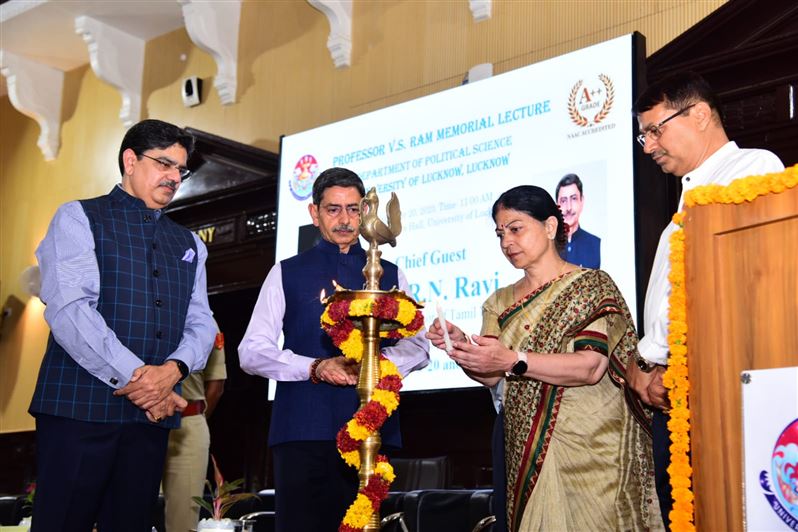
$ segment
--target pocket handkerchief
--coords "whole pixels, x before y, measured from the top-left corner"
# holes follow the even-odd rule
[[[183,261],[190,262],[188,263],[193,262],[193,260],[196,254],[194,250],[190,248],[185,251],[185,252],[181,260]]]

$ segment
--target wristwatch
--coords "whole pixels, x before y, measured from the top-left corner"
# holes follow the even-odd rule
[[[182,360],[176,359],[168,359],[171,361],[175,362],[181,374],[181,379],[177,382],[181,382],[187,378],[190,372],[188,366]]]
[[[515,363],[507,374],[507,376],[515,375],[516,376],[522,376],[527,372],[528,368],[528,358],[526,352],[518,351],[517,354],[518,358],[516,363]]]
[[[650,373],[656,366],[656,364],[650,362],[646,359],[642,357],[639,353],[635,353],[635,362],[637,366],[642,372],[646,373]]]

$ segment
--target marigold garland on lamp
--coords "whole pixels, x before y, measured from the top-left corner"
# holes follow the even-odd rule
[[[669,299],[669,332],[668,339],[670,350],[668,368],[663,377],[664,386],[668,388],[671,407],[668,427],[671,432],[671,463],[668,469],[674,504],[670,515],[672,531],[694,531],[694,495],[691,489],[692,469],[690,463],[690,426],[688,360],[687,297],[685,283],[685,237],[683,227],[685,211],[675,213],[672,220],[679,228],[670,236],[670,258],[671,270],[669,277],[671,288]],[[738,179],[726,186],[712,185],[697,187],[685,193],[684,204],[688,207],[715,204],[739,204],[770,193],[779,193],[798,185],[798,164],[781,172]]]
[[[324,301],[326,306],[321,318],[321,326],[347,358],[359,362],[363,360],[365,345],[364,336],[359,329],[363,318],[369,317],[379,319],[379,337],[397,339],[414,335],[423,327],[423,316],[417,304],[401,291],[395,290],[388,292],[366,291],[349,291],[336,287],[335,293]],[[340,454],[347,464],[360,470],[362,445],[371,436],[377,434],[386,420],[398,407],[402,378],[394,363],[379,353],[378,379],[369,399],[340,430],[337,436],[337,446]],[[395,478],[393,469],[385,456],[378,453],[375,460],[373,473],[361,487],[355,500],[347,511],[339,529],[342,532],[358,532],[363,530],[378,511],[382,502],[387,496],[390,484]]]
[[[361,407],[337,434],[337,447],[345,461],[359,470],[359,490],[354,502],[348,509],[339,528],[343,532],[376,532],[380,529],[379,510],[395,474],[385,456],[377,454],[381,442],[379,431],[385,421],[398,406],[401,377],[396,366],[380,353],[380,338],[399,339],[416,334],[423,327],[423,317],[420,311],[421,305],[397,288],[387,291],[380,290],[380,280],[384,272],[380,259],[379,244],[390,243],[393,247],[401,230],[401,215],[398,198],[393,192],[387,206],[388,223],[383,223],[378,217],[379,199],[373,186],[360,203],[360,234],[370,243],[363,272],[365,281],[364,290],[350,291],[336,285],[334,294],[323,300],[325,308],[321,318],[321,325],[346,357],[360,363],[357,391]]]

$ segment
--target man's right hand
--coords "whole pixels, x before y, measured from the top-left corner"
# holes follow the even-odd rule
[[[165,399],[146,411],[146,415],[149,420],[155,423],[161,422],[164,418],[172,416],[175,412],[183,410],[188,404],[186,400],[178,394],[172,391]]]
[[[668,391],[664,386],[663,380],[663,376],[667,368],[663,366],[656,366],[652,372],[655,376],[649,385],[647,392],[652,406],[664,410],[669,410],[670,406]]]
[[[173,389],[180,379],[181,375],[177,365],[174,361],[167,360],[163,365],[145,365],[135,369],[128,384],[124,387],[115,391],[114,396],[125,396],[138,407],[145,410],[149,410],[165,400],[173,393]]]
[[[626,379],[629,387],[636,392],[644,403],[662,409],[668,408],[668,402],[667,391],[662,382],[662,376],[666,368],[663,366],[656,366],[651,372],[647,373],[640,370],[633,360],[627,364],[626,371]]]
[[[359,363],[341,356],[328,358],[321,361],[316,367],[315,373],[319,380],[335,385],[356,385],[358,380],[359,372]]]

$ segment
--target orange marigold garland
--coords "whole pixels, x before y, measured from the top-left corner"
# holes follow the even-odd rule
[[[668,427],[671,432],[671,463],[668,469],[674,504],[670,515],[672,531],[693,531],[694,497],[691,487],[692,469],[690,463],[690,436],[689,385],[687,363],[688,345],[686,307],[683,224],[685,213],[680,211],[673,216],[673,221],[679,228],[669,237],[671,270],[669,276],[671,288],[669,299],[669,333],[668,338],[670,353],[667,370],[663,377],[664,385],[668,388],[671,407]],[[697,187],[685,193],[684,204],[689,207],[719,203],[726,204],[739,204],[769,193],[777,193],[798,186],[798,164],[781,172],[738,179],[727,186],[713,185]]]
[[[341,299],[328,304],[321,318],[322,327],[331,337],[334,344],[349,358],[359,362],[362,358],[364,349],[362,334],[354,325],[351,318],[370,316],[399,323],[400,327],[392,330],[380,331],[380,337],[398,339],[416,334],[423,325],[423,315],[410,300],[382,295],[374,298],[349,300]],[[362,441],[381,428],[385,421],[398,407],[402,378],[395,364],[381,354],[379,358],[379,379],[370,399],[339,431],[337,437],[337,449],[346,463],[358,469],[360,465],[359,447]],[[361,532],[388,494],[389,487],[395,476],[392,466],[384,455],[377,455],[374,472],[348,509],[339,528],[339,532]]]

